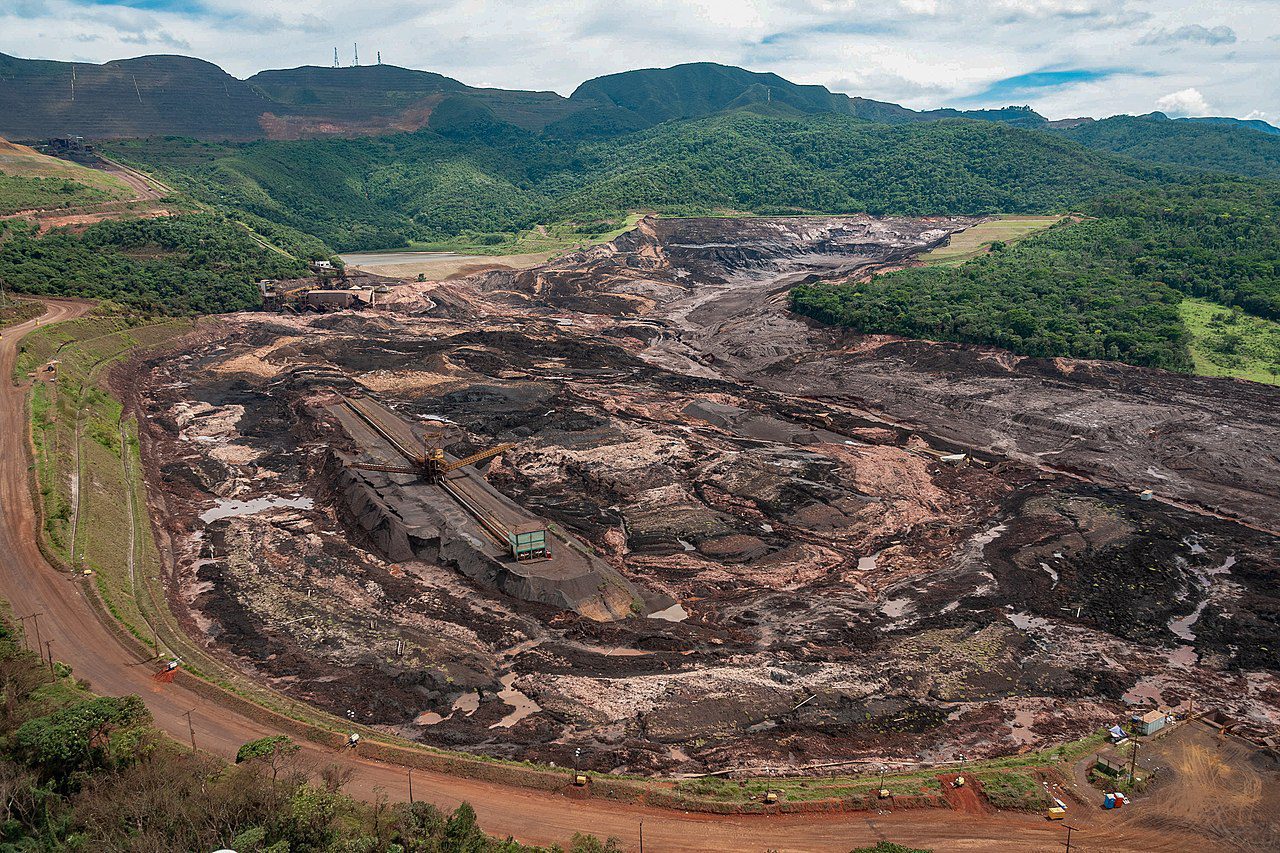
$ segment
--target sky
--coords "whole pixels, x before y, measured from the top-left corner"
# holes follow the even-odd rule
[[[353,43],[358,43],[362,65],[373,63],[379,50],[385,63],[438,72],[475,86],[552,90],[568,95],[582,81],[605,73],[707,60],[778,73],[788,79],[920,109],[947,106],[973,108],[1029,104],[1050,118],[1162,111],[1173,116],[1223,115],[1280,122],[1280,0],[1237,0],[1228,4],[1179,0],[606,0],[73,0],[0,0],[0,52],[22,57],[97,62],[158,52],[203,57],[242,79],[262,69],[332,64],[335,45],[343,65],[353,61]]]

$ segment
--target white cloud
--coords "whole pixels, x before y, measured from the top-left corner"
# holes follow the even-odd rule
[[[1151,31],[1138,40],[1138,45],[1168,45],[1178,43],[1197,43],[1211,45],[1234,44],[1237,40],[1236,32],[1231,28],[1223,25],[1207,28],[1201,24],[1184,25],[1174,30],[1160,29]]]
[[[335,44],[347,62],[355,41],[366,59],[381,51],[385,62],[447,74],[469,84],[571,92],[581,81],[604,73],[706,60],[777,72],[786,78],[918,108],[956,105],[1006,79],[1065,70],[1104,72],[1102,78],[1032,90],[1018,97],[1051,117],[1146,112],[1160,98],[1194,88],[1225,114],[1242,115],[1256,108],[1279,114],[1280,19],[1275,0],[1238,0],[1212,8],[1213,20],[1203,20],[1209,6],[1184,0],[535,0],[213,0],[154,0],[126,5],[99,0],[0,0],[0,51],[24,57],[99,61],[173,49],[209,60],[242,79],[261,69],[330,64]],[[1211,60],[1189,61],[1187,51],[1206,52],[1217,45]]]
[[[1160,111],[1174,117],[1205,116],[1210,114],[1210,107],[1201,92],[1194,88],[1187,88],[1182,90],[1165,95],[1156,101],[1156,108]]]
[[[1246,120],[1258,120],[1267,121],[1268,112],[1255,109],[1250,112],[1243,117]]]

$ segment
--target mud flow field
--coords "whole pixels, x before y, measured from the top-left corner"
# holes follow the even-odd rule
[[[244,313],[201,328],[180,351],[136,363],[115,378],[140,414],[152,506],[173,559],[165,582],[187,630],[215,654],[292,696],[411,739],[490,755],[637,773],[805,767],[846,760],[921,762],[1010,754],[1075,738],[1122,719],[1130,705],[1218,707],[1254,735],[1274,735],[1279,724],[1280,529],[1280,403],[1275,392],[1243,382],[1197,379],[1110,364],[1022,359],[984,349],[845,335],[790,315],[785,292],[798,281],[856,278],[908,262],[972,221],[851,218],[648,220],[615,241],[527,270],[490,271],[446,282],[400,285],[377,310],[300,316]],[[503,443],[511,446],[435,480],[403,470],[414,454],[438,447],[447,465]],[[545,530],[552,559],[514,560],[498,530]]]

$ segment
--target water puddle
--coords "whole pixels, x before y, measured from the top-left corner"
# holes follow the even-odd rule
[[[1168,627],[1178,637],[1189,642],[1194,642],[1197,637],[1192,628],[1199,619],[1208,603],[1207,598],[1200,601],[1194,610],[1188,615],[1170,620]]]
[[[857,569],[860,571],[874,571],[877,567],[878,560],[884,550],[880,550],[868,556],[860,557],[857,563]]]
[[[660,611],[649,614],[648,618],[661,620],[676,623],[684,621],[689,615],[681,603],[677,602],[672,606]]]
[[[480,699],[478,691],[472,690],[462,694],[453,701],[449,715],[442,715],[436,712],[426,711],[418,715],[415,719],[415,723],[422,726],[433,726],[452,718],[456,714],[460,712],[465,716],[470,716],[478,709]]]
[[[897,619],[902,617],[912,606],[912,602],[910,598],[899,598],[887,600],[881,605],[880,609],[883,614],[891,619]]]
[[[1198,622],[1209,602],[1209,597],[1213,584],[1212,576],[1229,574],[1236,561],[1235,556],[1228,556],[1220,566],[1209,569],[1195,572],[1195,576],[1205,595],[1190,614],[1171,619],[1168,624],[1169,630],[1182,640],[1192,643],[1198,638],[1192,627]],[[1203,553],[1203,548],[1196,552],[1197,545],[1192,545],[1193,553]],[[1181,650],[1175,650],[1174,655],[1179,654]],[[1183,652],[1182,657],[1187,657]]]
[[[1158,705],[1164,705],[1165,703],[1160,689],[1155,682],[1155,678],[1145,678],[1140,680],[1131,688],[1122,695],[1122,701],[1130,705],[1139,705],[1151,703]]]
[[[1032,629],[1043,632],[1049,628],[1051,624],[1049,620],[1044,618],[1023,613],[1011,612],[1004,614],[1018,630],[1026,631]]]
[[[1036,712],[1030,709],[1015,709],[1014,718],[1011,724],[1012,739],[1019,745],[1025,745],[1034,743],[1036,738],[1032,728],[1035,720]]]
[[[514,683],[517,677],[516,673],[510,673],[500,678],[503,689],[499,691],[498,696],[502,701],[513,708],[512,712],[488,728],[509,728],[525,718],[543,709],[529,697],[514,687]]]
[[[219,499],[216,505],[200,514],[199,518],[201,522],[207,525],[220,519],[252,515],[268,509],[287,507],[299,509],[311,509],[315,505],[310,497],[285,498],[273,496],[267,496],[244,501],[229,499]]]

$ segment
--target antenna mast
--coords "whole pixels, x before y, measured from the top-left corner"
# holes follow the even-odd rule
[[[334,49],[333,68],[340,68],[338,49],[335,45]]]
[[[359,66],[358,47],[358,43],[353,43],[353,47],[354,61],[353,66],[358,67]]]
[[[380,65],[382,64],[381,59],[381,55],[380,51],[377,51],[377,64]]]

